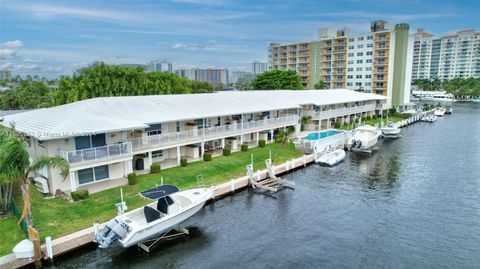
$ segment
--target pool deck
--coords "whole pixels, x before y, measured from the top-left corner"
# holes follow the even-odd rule
[[[52,240],[54,258],[88,245],[93,244],[94,228],[90,227],[59,238]],[[249,185],[249,181],[247,175],[239,178],[231,180],[222,184],[218,185],[216,190],[210,202],[215,202],[215,200],[232,194],[248,187]],[[276,175],[281,175],[304,167],[310,164],[314,163],[314,154],[309,154],[272,167],[272,169]],[[13,268],[18,268],[33,265],[33,260],[25,259],[16,259],[13,253],[0,258],[0,269]],[[256,177],[258,173],[258,179],[263,179],[267,177],[267,169],[262,170],[258,170],[254,173]],[[46,254],[45,245],[42,245],[42,251]],[[105,223],[100,224],[100,228],[104,227]]]

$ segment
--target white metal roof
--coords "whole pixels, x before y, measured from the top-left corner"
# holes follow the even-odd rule
[[[384,96],[341,89],[333,90],[277,90],[224,92],[201,94],[164,95],[113,97],[104,97],[89,99],[55,107],[42,109],[6,116],[2,124],[9,127],[13,124],[17,131],[23,132],[42,140],[124,130],[129,130],[148,127],[148,124],[230,115],[295,108],[308,104],[321,105],[372,100],[386,100]]]

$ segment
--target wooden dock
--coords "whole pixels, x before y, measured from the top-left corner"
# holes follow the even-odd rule
[[[90,227],[59,238],[52,241],[54,258],[70,252],[93,243],[94,232],[93,227]],[[249,180],[248,176],[244,176],[219,185],[218,185],[216,190],[212,199],[214,200],[224,196],[232,194],[249,186]],[[293,159],[277,166],[272,166],[272,170],[275,175],[280,175],[305,166],[315,161],[313,154],[309,155],[305,155],[297,159]],[[0,269],[20,268],[29,266],[33,267],[33,260],[25,259],[15,259],[14,255],[11,254],[0,258]],[[256,172],[255,175],[260,182],[267,184],[269,179],[267,168]],[[46,253],[45,244],[42,248],[43,253]],[[100,224],[100,228],[103,228],[104,224]]]

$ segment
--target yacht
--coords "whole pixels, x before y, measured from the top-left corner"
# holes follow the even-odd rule
[[[473,99],[472,102],[478,104],[480,104],[480,98],[476,99]]]
[[[441,94],[435,94],[431,100],[435,102],[454,102],[454,100],[453,95],[449,94],[445,94],[443,93]]]
[[[386,126],[381,128],[382,134],[384,137],[389,138],[395,138],[399,137],[399,135],[401,131],[401,129],[397,126],[393,124],[390,124]]]
[[[335,150],[327,151],[324,155],[314,161],[317,162],[315,163],[322,164],[330,166],[333,166],[344,160],[346,153],[343,149],[339,149]]]
[[[197,188],[181,191],[176,187],[172,185],[163,185],[139,193],[146,198],[153,200],[155,201],[145,206],[120,215],[111,220],[105,225],[104,229],[95,235],[94,240],[98,244],[100,248],[106,248],[118,241],[124,248],[139,244],[149,239],[155,238],[176,228],[180,224],[198,212],[203,206],[214,194],[215,187],[205,188]]]
[[[347,146],[350,150],[357,151],[369,151],[378,141],[379,136],[383,133],[381,131],[379,128],[368,125],[364,125],[357,128],[353,130],[353,134],[351,138],[347,142]]]
[[[435,122],[437,118],[438,117],[433,114],[429,114],[424,116],[423,116],[421,120],[421,121],[426,122]]]
[[[445,108],[441,107],[439,108],[438,108],[434,111],[434,115],[439,117],[443,117],[446,111]]]
[[[453,112],[453,108],[451,106],[447,106],[449,107],[446,107],[445,112],[445,114],[451,114]]]

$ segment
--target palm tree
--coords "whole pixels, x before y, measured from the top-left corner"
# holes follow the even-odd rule
[[[314,88],[317,89],[326,89],[330,86],[329,85],[327,82],[320,80],[316,83],[315,82]]]
[[[0,146],[0,183],[3,182],[10,186],[9,193],[6,193],[10,198],[12,189],[11,185],[16,182],[20,183],[21,192],[24,200],[24,208],[22,216],[24,218],[26,214],[27,225],[32,225],[32,219],[30,207],[30,203],[29,182],[28,178],[31,173],[37,172],[45,168],[60,168],[61,171],[65,179],[69,173],[69,164],[65,159],[58,157],[41,156],[31,163],[30,164],[28,152],[26,148],[27,144],[23,139],[13,136],[9,136]],[[8,203],[11,202],[7,200]]]

